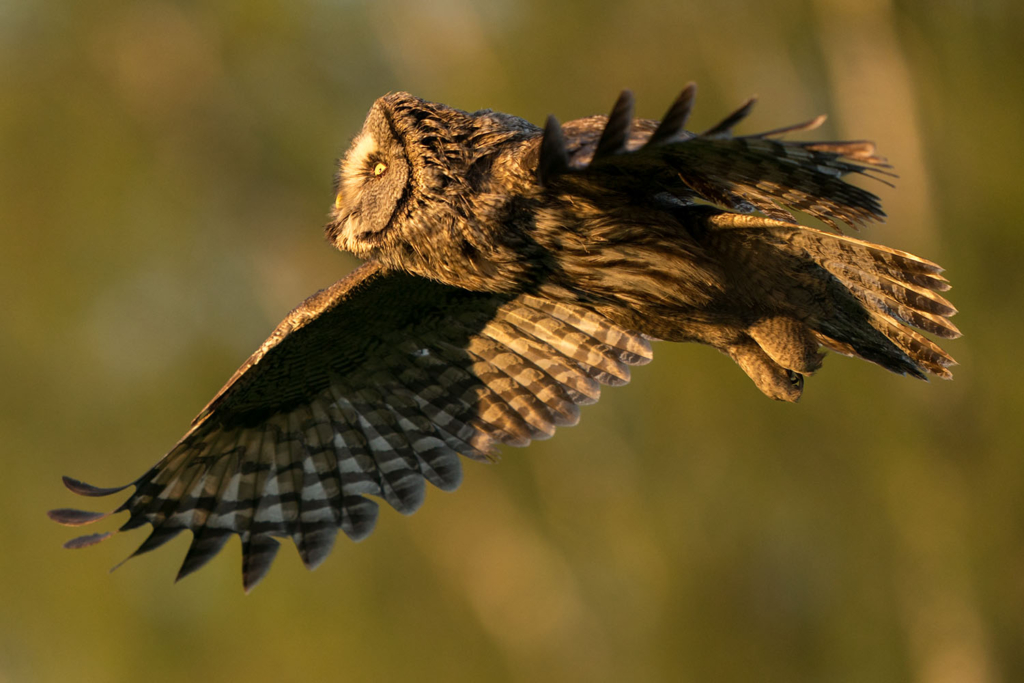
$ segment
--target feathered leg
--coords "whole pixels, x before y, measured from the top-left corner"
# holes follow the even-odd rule
[[[757,348],[742,341],[727,350],[767,395],[788,401],[800,397],[791,374],[810,374],[820,365],[819,344],[837,352],[871,361],[894,372],[924,379],[931,374],[948,380],[954,359],[913,327],[950,340],[961,335],[949,318],[957,311],[939,292],[950,288],[938,265],[900,250],[771,219],[722,213],[709,219],[713,226],[707,238],[739,266],[735,274],[741,300],[755,301],[745,333]]]

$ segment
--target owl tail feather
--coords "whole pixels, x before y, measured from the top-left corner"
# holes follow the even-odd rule
[[[793,269],[792,297],[801,298],[779,315],[765,317],[751,325],[748,332],[757,347],[730,352],[740,365],[764,372],[757,355],[767,356],[775,376],[784,370],[795,389],[773,397],[794,401],[787,394],[799,395],[799,381],[791,375],[812,373],[819,366],[818,344],[841,354],[868,360],[894,372],[924,379],[931,375],[950,380],[956,360],[915,328],[947,340],[961,337],[961,331],[949,320],[958,310],[939,293],[951,289],[938,264],[897,249],[768,218],[722,213],[708,219],[715,227],[740,229],[746,236],[760,236],[758,252]],[[770,386],[779,386],[779,377],[773,377]],[[748,370],[763,391],[766,387]],[[807,259],[817,266],[807,269]]]

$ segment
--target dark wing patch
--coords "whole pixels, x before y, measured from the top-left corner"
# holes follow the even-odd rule
[[[791,210],[804,211],[839,231],[837,220],[854,227],[886,217],[875,194],[844,182],[843,177],[855,173],[886,182],[883,176],[894,177],[886,160],[876,154],[874,144],[866,141],[816,142],[795,142],[776,139],[785,133],[812,130],[823,123],[823,115],[806,122],[748,136],[734,136],[731,130],[749,114],[756,100],[751,100],[699,136],[683,130],[694,100],[695,87],[691,84],[683,91],[660,122],[642,119],[630,121],[633,96],[624,91],[609,117],[596,116],[569,122],[561,126],[551,117],[539,143],[538,170],[547,185],[561,175],[571,184],[573,175],[600,184],[604,176],[615,179],[607,184],[610,191],[621,191],[633,177],[644,184],[643,191],[652,194],[667,192],[685,200],[700,199],[743,213],[758,211],[774,219],[795,223]]]
[[[134,482],[135,492],[117,510],[131,513],[121,531],[150,523],[153,532],[132,556],[157,548],[186,528],[194,538],[177,578],[199,569],[217,553],[232,534],[240,535],[243,547],[243,583],[248,591],[267,573],[278,548],[277,538],[292,537],[306,566],[314,568],[328,555],[338,530],[356,541],[367,536],[379,514],[373,495],[408,515],[423,503],[426,480],[445,491],[455,489],[462,478],[458,453],[476,459],[492,459],[498,444],[525,445],[579,419],[579,405],[597,401],[601,384],[622,384],[630,378],[628,366],[646,363],[652,357],[648,342],[586,309],[527,295],[511,298],[460,290],[367,264],[294,310],[195,419],[193,427],[158,464]],[[106,514],[64,509],[49,513],[55,521],[75,527],[104,518]],[[109,495],[123,489],[99,489],[67,478],[68,489],[87,496]],[[104,540],[109,534],[92,534],[69,542],[66,547],[82,547]]]

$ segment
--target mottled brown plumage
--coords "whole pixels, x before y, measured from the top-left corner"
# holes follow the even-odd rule
[[[911,327],[950,339],[960,334],[948,319],[956,310],[939,293],[949,288],[937,265],[910,254],[841,235],[838,224],[856,225],[884,217],[877,197],[842,180],[846,174],[891,175],[869,142],[787,142],[779,135],[816,128],[823,118],[758,135],[735,137],[731,130],[751,109],[753,100],[701,135],[684,131],[695,92],[689,85],[660,122],[632,119],[633,97],[624,92],[609,115],[559,123],[551,116],[543,130],[511,115],[485,111],[470,114],[397,92],[377,100],[340,166],[337,199],[327,233],[330,242],[367,260],[365,266],[295,309],[197,417],[190,432],[154,467],[134,483],[136,490],[118,510],[131,513],[122,530],[151,523],[153,532],[135,554],[155,548],[187,528],[195,535],[178,577],[199,569],[235,533],[243,539],[243,581],[248,590],[267,573],[281,537],[291,537],[310,568],[325,558],[339,529],[356,541],[370,532],[378,515],[374,495],[405,514],[415,511],[425,499],[425,481],[452,490],[462,477],[458,455],[488,460],[498,444],[525,445],[579,419],[579,406],[598,400],[600,385],[628,382],[629,366],[650,361],[649,339],[704,342],[730,355],[768,397],[796,401],[806,376],[821,366],[820,345],[916,377],[949,377],[950,356]],[[107,515],[62,508],[50,516],[67,525],[88,524]],[[797,224],[791,210],[801,211],[835,228],[836,235]],[[82,495],[107,495],[123,489],[100,489],[66,478],[67,487]],[[90,546],[110,533],[75,538],[68,547]]]

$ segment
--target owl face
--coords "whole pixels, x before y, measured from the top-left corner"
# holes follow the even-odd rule
[[[392,93],[377,100],[340,164],[335,205],[326,232],[328,240],[339,249],[392,268],[450,283],[464,281],[466,272],[485,286],[499,268],[528,268],[529,255],[519,257],[506,242],[518,240],[522,227],[510,223],[507,205],[533,183],[533,169],[521,166],[519,149],[542,132],[521,119],[484,110],[472,113],[425,101],[405,93]]]
[[[365,259],[377,258],[390,262],[418,249],[418,243],[431,238],[431,227],[446,223],[455,203],[468,196],[465,180],[467,168],[475,156],[475,145],[466,141],[479,126],[476,116],[399,92],[379,98],[369,112],[362,128],[341,162],[337,178],[337,193],[331,222],[327,227],[328,239],[337,247]]]
[[[338,248],[352,252],[361,257],[368,258],[386,242],[387,234],[406,203],[410,201],[410,167],[402,137],[382,101],[378,100],[369,113],[361,131],[342,160],[337,178],[337,194],[332,214],[334,233],[330,237]]]

